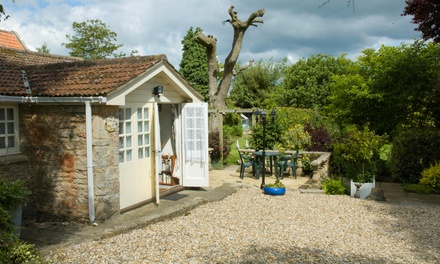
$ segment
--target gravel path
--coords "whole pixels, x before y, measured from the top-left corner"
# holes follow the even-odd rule
[[[47,257],[55,263],[440,263],[440,208],[392,205],[373,201],[355,199],[348,196],[331,196],[315,194],[302,194],[295,190],[288,190],[284,196],[269,196],[262,194],[258,187],[241,188],[241,190],[219,202],[208,203],[193,210],[186,215],[152,225],[145,228],[99,241],[76,245],[50,253]]]

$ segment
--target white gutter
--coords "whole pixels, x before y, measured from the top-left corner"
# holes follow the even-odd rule
[[[80,97],[49,97],[27,96],[10,96],[0,95],[0,102],[7,102],[30,103],[83,103],[87,101],[93,103],[106,103],[107,101],[107,97],[100,96]]]
[[[92,137],[92,116],[91,101],[85,101],[86,119],[86,145],[87,167],[88,189],[89,218],[90,223],[95,225],[95,218],[94,197],[94,185],[93,164],[93,160]]]

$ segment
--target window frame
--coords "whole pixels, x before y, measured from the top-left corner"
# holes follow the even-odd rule
[[[0,156],[6,156],[20,154],[20,144],[19,121],[18,104],[3,103],[0,107],[0,111],[4,111],[5,115],[5,120],[0,120],[0,124],[5,124],[5,134],[0,134],[0,138],[1,136],[5,137],[5,143],[6,147],[4,148],[0,148]],[[12,109],[13,111],[13,134],[9,134],[8,132],[7,125],[6,125],[8,122],[6,109]],[[14,147],[10,148],[8,145],[8,142],[7,137],[11,135],[15,136],[14,137]]]

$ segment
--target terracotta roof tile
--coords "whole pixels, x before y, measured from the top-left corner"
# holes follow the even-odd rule
[[[15,56],[3,56],[0,48],[0,69],[1,73],[0,82],[0,94],[20,96],[26,95],[21,73],[22,68],[26,71],[30,84],[32,92],[32,96],[88,96],[105,95],[144,72],[149,68],[161,61],[166,60],[166,56],[162,55],[122,58],[85,61],[77,61],[46,64],[37,63],[38,60],[24,54],[15,54]],[[61,59],[60,57],[49,56],[54,60]]]
[[[0,46],[19,50],[28,50],[28,49],[24,43],[20,38],[16,32],[12,31],[8,31],[0,30]]]

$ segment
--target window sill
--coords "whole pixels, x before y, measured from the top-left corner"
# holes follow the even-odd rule
[[[22,154],[14,154],[16,155],[0,156],[0,165],[4,164],[13,163],[25,162],[28,161],[28,157]]]

